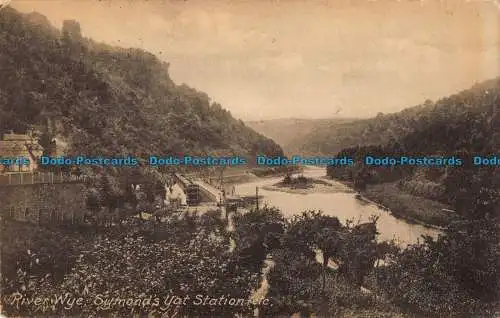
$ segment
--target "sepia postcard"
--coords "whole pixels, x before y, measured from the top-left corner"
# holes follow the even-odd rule
[[[500,317],[500,0],[0,0],[0,317],[410,317]]]

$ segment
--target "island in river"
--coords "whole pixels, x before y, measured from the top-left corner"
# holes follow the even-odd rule
[[[332,182],[326,179],[320,178],[316,178],[306,177],[302,175],[295,176],[287,174],[281,181],[273,184],[269,185],[263,187],[264,190],[273,191],[278,191],[297,194],[324,193],[353,192],[353,190],[348,187],[343,185],[336,182]]]

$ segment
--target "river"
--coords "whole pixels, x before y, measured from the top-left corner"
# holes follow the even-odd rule
[[[379,216],[377,226],[379,234],[378,240],[388,240],[395,239],[398,244],[402,246],[409,244],[415,243],[420,240],[422,235],[428,235],[436,238],[441,231],[416,224],[411,224],[401,219],[394,218],[389,211],[383,210],[373,204],[362,201],[355,198],[356,193],[352,191],[340,183],[335,181],[331,181],[335,185],[334,189],[338,189],[331,193],[318,193],[300,194],[265,190],[263,187],[272,185],[282,180],[282,177],[272,177],[235,185],[235,192],[240,195],[255,195],[256,187],[259,187],[259,196],[262,195],[261,207],[265,204],[279,208],[285,217],[289,218],[306,210],[321,210],[324,214],[338,217],[341,222],[351,219],[355,222],[364,222],[369,221],[369,217],[373,215]],[[325,168],[306,167],[303,173],[304,176],[312,178],[320,178],[325,176]]]

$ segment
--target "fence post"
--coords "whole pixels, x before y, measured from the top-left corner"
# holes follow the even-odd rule
[[[259,208],[259,200],[258,191],[258,187],[256,187],[256,209],[258,212]]]

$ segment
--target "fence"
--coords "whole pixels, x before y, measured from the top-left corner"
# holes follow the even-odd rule
[[[54,209],[33,209],[21,207],[10,207],[6,216],[3,216],[8,219],[38,224],[60,224],[64,223],[69,224],[79,224],[84,223],[84,214],[80,213],[61,211]]]
[[[0,186],[13,186],[18,185],[41,184],[66,183],[83,183],[88,181],[88,176],[78,176],[73,174],[60,172],[61,173],[47,172],[31,172],[29,173],[13,173],[4,175],[0,175]]]

